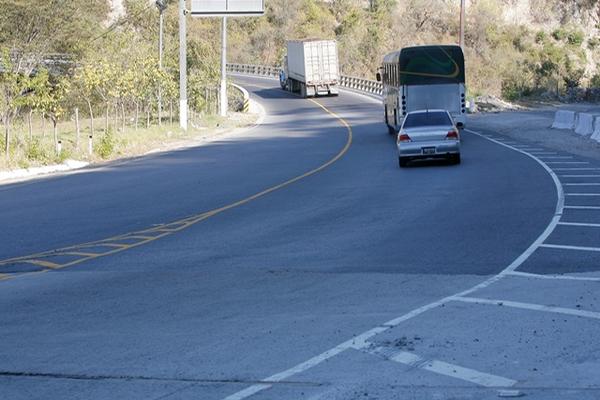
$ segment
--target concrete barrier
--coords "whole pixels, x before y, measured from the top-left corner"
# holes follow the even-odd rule
[[[594,131],[591,136],[591,139],[595,140],[596,142],[600,142],[600,116],[596,116],[594,119]]]
[[[554,121],[551,128],[558,129],[574,129],[575,125],[576,114],[574,111],[564,110],[558,110],[555,115]]]
[[[575,127],[575,133],[579,134],[583,136],[591,136],[594,131],[594,115],[587,113],[578,113],[577,115]]]

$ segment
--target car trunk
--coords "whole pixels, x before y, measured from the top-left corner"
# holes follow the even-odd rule
[[[449,126],[429,126],[431,127],[413,128],[405,129],[404,132],[410,137],[413,142],[421,142],[434,141],[445,140],[447,135],[449,131],[453,130],[453,127]]]

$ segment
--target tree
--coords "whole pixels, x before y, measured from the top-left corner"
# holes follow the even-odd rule
[[[5,131],[4,139],[5,151],[5,156],[9,157],[11,136],[11,124],[12,120],[18,113],[19,108],[21,104],[20,100],[25,95],[29,85],[29,77],[14,70],[14,68],[7,53],[0,55],[0,110]]]

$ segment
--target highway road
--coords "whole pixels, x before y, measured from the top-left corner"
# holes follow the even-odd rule
[[[93,167],[74,173],[0,187],[0,362],[0,399],[195,399],[202,400],[285,399],[494,399],[500,396],[523,396],[534,399],[596,399],[600,396],[599,281],[600,198],[598,162],[510,140],[474,122],[463,135],[463,164],[428,163],[399,170],[394,140],[383,126],[381,105],[375,99],[345,91],[339,97],[304,100],[278,89],[276,80],[242,77],[237,79],[265,109],[267,115],[258,127],[196,147]]]

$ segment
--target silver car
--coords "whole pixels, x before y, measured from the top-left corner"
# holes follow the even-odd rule
[[[456,164],[460,163],[460,136],[459,131],[449,113],[445,110],[420,110],[407,113],[397,136],[397,144],[399,159],[399,167],[405,167],[411,160],[422,159],[426,159],[445,158]]]

